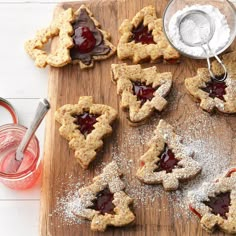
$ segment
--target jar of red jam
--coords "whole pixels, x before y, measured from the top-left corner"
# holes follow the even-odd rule
[[[8,187],[14,189],[21,190],[29,188],[33,186],[39,177],[41,172],[41,167],[39,143],[37,137],[34,135],[24,153],[24,157],[22,161],[17,161],[15,157],[16,150],[20,143],[26,131],[25,127],[18,124],[8,124],[6,125],[0,126],[0,182],[1,182]]]

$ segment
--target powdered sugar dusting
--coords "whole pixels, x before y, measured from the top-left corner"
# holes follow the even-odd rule
[[[194,150],[194,160],[198,161],[202,167],[202,172],[192,180],[182,183],[179,190],[171,192],[164,192],[162,185],[147,185],[140,182],[135,176],[139,163],[140,156],[134,156],[134,153],[144,153],[147,149],[146,143],[153,137],[155,129],[159,121],[159,117],[154,118],[147,124],[140,127],[127,127],[126,130],[117,135],[116,140],[113,140],[112,157],[118,164],[124,175],[123,180],[126,186],[126,193],[134,198],[134,206],[140,209],[140,205],[151,208],[152,204],[166,196],[170,204],[173,204],[173,217],[177,219],[184,216],[189,219],[191,215],[188,206],[188,192],[197,189],[205,182],[209,182],[215,179],[230,167],[231,147],[221,143],[229,139],[230,127],[223,121],[224,117],[215,116],[209,117],[210,115],[202,111],[197,110],[187,116],[175,121],[170,122],[175,128],[176,133],[182,136],[185,147],[184,151],[189,155]],[[64,220],[68,224],[77,224],[82,222],[71,213],[75,207],[80,207],[78,191],[79,187],[90,184],[85,178],[84,181],[80,180],[80,183],[67,187],[73,190],[65,195],[67,196],[58,199],[58,203],[56,211]],[[219,139],[213,138],[219,125],[223,131]],[[95,175],[100,174],[102,169],[107,163],[102,162],[95,171]],[[158,210],[164,212],[169,212],[169,206],[161,205]],[[117,140],[121,140],[118,147]],[[189,106],[195,106],[194,103]]]

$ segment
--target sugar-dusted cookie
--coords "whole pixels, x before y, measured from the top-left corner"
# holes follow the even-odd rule
[[[198,162],[192,159],[193,153],[186,153],[185,148],[182,143],[182,138],[175,133],[173,127],[163,120],[160,121],[155,131],[155,135],[148,144],[149,149],[147,151],[140,159],[140,166],[136,174],[139,179],[143,182],[147,184],[158,184],[162,183],[165,190],[176,190],[179,186],[179,181],[185,181],[190,179],[194,177],[201,171],[201,167]]]
[[[70,54],[70,49],[73,45],[73,41],[71,37],[73,33],[73,29],[71,23],[73,20],[73,12],[71,8],[62,11],[60,15],[54,19],[50,26],[37,32],[35,39],[29,40],[25,43],[25,50],[35,62],[36,66],[40,67],[44,67],[48,65],[56,67],[61,67],[67,64],[71,61]],[[47,53],[44,48],[45,45],[49,40],[54,38],[55,36],[59,36],[57,47],[55,51],[48,54]]]
[[[121,106],[123,110],[129,109],[129,121],[134,125],[144,120],[152,114],[154,110],[162,111],[165,107],[167,105],[167,101],[164,97],[168,94],[171,88],[172,82],[172,75],[170,72],[162,73],[158,73],[156,66],[150,68],[142,69],[140,65],[115,64],[111,64],[111,73],[112,79],[117,85],[117,92],[121,97]]]
[[[236,52],[232,52],[234,53],[229,53],[223,56],[223,61],[227,69],[228,74],[226,80],[223,82],[219,82],[211,78],[207,68],[201,68],[197,70],[197,75],[191,78],[185,78],[185,85],[190,94],[198,101],[200,100],[200,107],[207,112],[211,112],[215,109],[217,109],[221,112],[226,113],[236,113]],[[223,72],[222,67],[216,60],[212,64],[212,70],[219,78],[224,75],[224,70]]]
[[[164,35],[162,23],[162,19],[157,19],[155,7],[151,6],[147,6],[138,12],[131,21],[127,19],[123,21],[119,29],[121,37],[118,44],[117,49],[118,58],[123,60],[128,58],[133,60],[135,64],[145,61],[155,62],[163,59],[165,61],[173,63],[174,62],[178,62],[179,58],[179,54],[169,43]]]
[[[70,54],[73,63],[78,63],[82,69],[91,67],[94,65],[94,61],[102,60],[106,59],[115,53],[116,49],[109,40],[110,38],[110,34],[100,29],[100,25],[91,12],[84,4],[75,12],[75,19],[72,26],[74,30],[73,39],[74,45],[72,49],[71,47]]]
[[[225,174],[214,182],[204,183],[199,189],[194,191],[190,191],[188,195],[190,204],[190,209],[201,219],[200,221],[202,228],[212,233],[215,229],[219,229],[227,233],[232,234],[236,234],[236,169],[231,169],[225,176]]]
[[[63,106],[58,109],[55,114],[55,119],[62,125],[59,130],[60,134],[69,141],[69,147],[75,151],[75,158],[84,169],[87,169],[91,161],[95,159],[98,150],[102,147],[103,143],[102,139],[113,131],[110,125],[115,119],[117,116],[116,110],[109,106],[100,104],[94,104],[91,96],[85,96],[80,98],[78,104],[73,105],[69,104]]]
[[[115,161],[113,161],[104,168],[102,174],[94,178],[92,184],[79,190],[80,199],[78,200],[79,204],[74,207],[73,213],[77,216],[81,218],[87,219],[91,221],[91,229],[94,231],[105,231],[108,225],[115,226],[123,226],[127,225],[131,223],[135,220],[135,216],[129,207],[132,204],[133,200],[124,192],[125,186],[120,177],[122,174],[119,169]]]

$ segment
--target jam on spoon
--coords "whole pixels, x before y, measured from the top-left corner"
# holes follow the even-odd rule
[[[90,208],[93,209],[100,212],[100,213],[104,215],[106,213],[111,214],[115,213],[113,211],[115,207],[113,203],[112,202],[114,199],[114,194],[110,192],[109,188],[105,188],[105,189],[101,191],[97,194],[96,198],[93,202],[93,206]]]
[[[206,82],[206,86],[202,88],[201,89],[206,92],[210,94],[208,95],[212,98],[216,98],[216,97],[224,101],[224,97],[223,97],[226,93],[225,88],[226,90],[227,86],[225,82],[221,82],[213,79],[210,80],[212,81]],[[220,79],[220,76],[216,77]]]
[[[133,28],[132,33],[132,37],[131,35],[130,41],[135,41],[135,43],[150,44],[155,44],[152,33],[152,31],[149,31],[148,26],[144,26],[142,21],[137,28]]]
[[[91,114],[87,112],[84,113],[80,115],[75,114],[71,116],[75,118],[74,124],[78,125],[78,128],[83,135],[86,136],[91,133],[94,128],[94,124],[98,122],[97,121],[96,119],[100,116],[93,114]]]
[[[156,88],[154,88],[150,85],[145,85],[144,83],[136,82],[132,82],[133,86],[133,91],[134,95],[136,95],[139,101],[141,101],[142,106],[148,99],[149,101],[154,97],[154,93],[156,90]]]
[[[221,193],[214,197],[209,197],[210,200],[209,201],[205,201],[204,204],[211,208],[211,212],[216,215],[219,214],[222,218],[227,219],[226,213],[230,212],[229,211],[230,201],[230,192],[224,192],[226,193]]]
[[[177,165],[179,161],[179,160],[176,159],[174,153],[169,149],[168,145],[165,145],[164,150],[161,155],[160,157],[160,161],[157,164],[158,166],[155,172],[158,172],[164,170],[167,172],[165,173],[171,173],[172,171]]]

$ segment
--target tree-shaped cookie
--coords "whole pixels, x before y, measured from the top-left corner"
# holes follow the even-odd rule
[[[25,50],[35,61],[36,66],[40,67],[44,67],[50,65],[56,67],[61,67],[67,64],[71,61],[70,54],[70,49],[73,45],[73,41],[71,36],[73,33],[73,29],[71,23],[73,20],[73,12],[71,8],[62,11],[60,15],[54,19],[50,26],[44,29],[38,31],[34,39],[28,40],[25,44]],[[55,36],[59,37],[57,46],[55,51],[48,54],[47,53],[44,48],[46,43],[51,39],[53,39]]]
[[[117,48],[117,54],[119,59],[132,59],[135,64],[145,61],[150,60],[151,62],[155,62],[163,59],[170,62],[177,62],[179,58],[179,54],[169,43],[164,34],[163,29],[163,24],[162,19],[157,19],[155,7],[151,6],[147,6],[138,12],[131,21],[127,19],[123,21],[119,29],[121,36]]]
[[[153,67],[142,69],[140,65],[113,64],[111,65],[112,79],[117,85],[117,92],[121,97],[121,108],[125,110],[129,109],[129,116],[128,118],[131,124],[137,124],[144,120],[152,114],[154,110],[161,111],[164,109],[167,104],[167,100],[164,98],[169,92],[171,88],[172,82],[172,75],[170,72],[162,73],[158,73],[157,68]]]
[[[83,4],[75,13],[75,19],[73,23],[73,27],[74,31],[73,38],[74,45],[70,52],[71,58],[73,63],[78,63],[82,69],[91,67],[94,65],[94,61],[103,60],[109,57],[115,53],[116,49],[114,45],[110,42],[110,34],[105,31],[100,29],[100,25],[98,21],[94,18],[92,12]]]
[[[61,125],[59,131],[61,135],[69,141],[69,147],[75,151],[75,158],[84,169],[87,169],[91,161],[95,159],[97,151],[102,147],[103,143],[102,139],[113,131],[110,125],[115,119],[117,116],[116,110],[109,106],[101,104],[94,104],[91,96],[85,96],[80,98],[78,104],[68,104],[61,107],[57,110],[55,114],[55,118]]]
[[[181,137],[177,135],[174,131],[173,127],[163,120],[160,121],[155,131],[155,135],[148,144],[149,149],[147,151],[140,159],[140,166],[136,174],[139,179],[143,182],[147,184],[163,184],[164,190],[176,190],[179,186],[179,181],[188,180],[194,177],[201,171],[201,167],[198,162],[192,159],[192,155],[186,153],[186,148],[183,146]]]
[[[213,182],[204,183],[198,190],[192,191],[188,194],[190,204],[190,208],[200,219],[201,227],[209,232],[213,232],[217,228],[227,233],[232,234],[236,234],[236,169],[232,169],[225,175]]]
[[[124,191],[125,186],[120,177],[122,174],[119,169],[115,161],[113,161],[104,168],[102,174],[94,178],[92,184],[86,187],[80,188],[79,193],[80,197],[78,205],[75,205],[73,213],[77,216],[81,218],[87,219],[91,221],[91,229],[94,231],[105,231],[108,225],[115,226],[123,226],[132,223],[135,219],[134,213],[130,210],[129,205],[131,205],[133,201]]]
[[[211,78],[207,68],[199,68],[197,71],[197,75],[191,78],[185,78],[185,85],[190,94],[198,101],[200,100],[200,107],[204,110],[210,112],[217,108],[220,112],[227,113],[235,113],[236,111],[236,52],[232,52],[227,54],[223,56],[223,61],[227,69],[227,79],[223,82],[219,82]],[[220,78],[225,75],[221,65],[215,60],[212,64],[212,69],[215,75]]]

